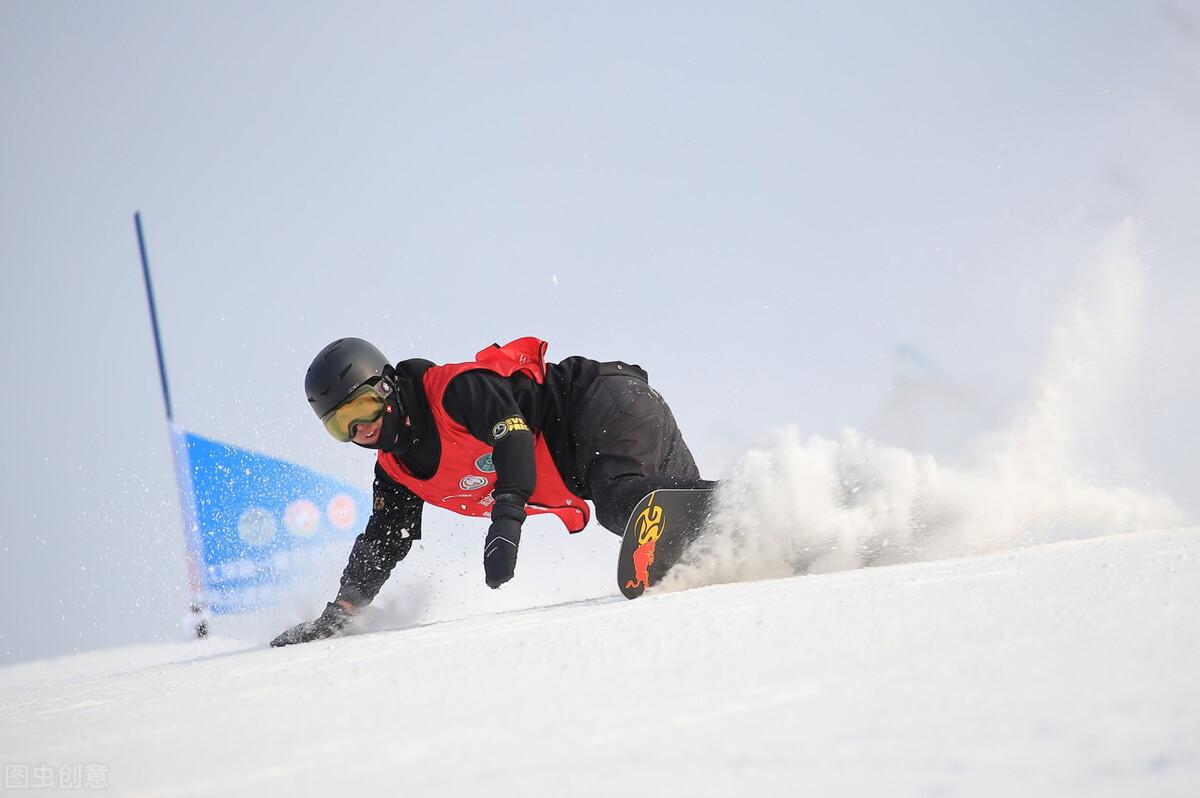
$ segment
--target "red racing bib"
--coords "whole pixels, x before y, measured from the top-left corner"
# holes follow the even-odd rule
[[[463,515],[485,517],[490,515],[496,474],[490,445],[477,439],[463,426],[450,417],[442,404],[445,390],[453,378],[466,371],[484,369],[506,377],[520,372],[540,385],[545,379],[545,353],[549,344],[536,338],[524,337],[502,346],[494,345],[480,351],[472,362],[434,366],[425,371],[422,381],[441,443],[441,456],[436,474],[426,480],[417,479],[394,454],[378,452],[378,462],[388,476],[411,490],[425,501]],[[568,489],[555,465],[541,430],[532,430],[534,438],[536,486],[525,508],[528,514],[553,513],[573,533],[582,530],[591,518],[587,502]],[[520,418],[500,422],[511,425],[499,435],[522,428]]]

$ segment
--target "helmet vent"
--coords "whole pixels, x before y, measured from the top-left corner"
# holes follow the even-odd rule
[[[353,366],[352,363],[345,366],[339,373],[339,379],[343,379]]]

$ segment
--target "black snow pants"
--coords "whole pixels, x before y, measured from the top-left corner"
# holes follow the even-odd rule
[[[649,386],[645,371],[628,364],[604,363],[599,375],[587,389],[577,406],[572,425],[578,471],[595,506],[597,520],[615,534],[622,535],[631,512],[639,500],[654,489],[714,487],[716,482],[703,480],[670,409],[660,394]]]

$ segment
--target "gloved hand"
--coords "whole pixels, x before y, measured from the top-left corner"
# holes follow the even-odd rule
[[[316,620],[299,624],[284,632],[271,641],[271,646],[278,647],[299,643],[304,643],[344,635],[346,626],[353,620],[353,614],[337,602],[327,603],[325,610]]]
[[[496,519],[491,523],[485,540],[484,555],[485,580],[488,586],[494,589],[513,578],[521,532],[521,522],[513,518],[502,517]]]

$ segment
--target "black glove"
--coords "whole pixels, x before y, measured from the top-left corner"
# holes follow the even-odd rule
[[[333,602],[327,604],[325,610],[316,620],[299,624],[284,632],[271,641],[271,646],[277,647],[340,636],[345,633],[346,626],[351,622],[353,615],[341,605]]]
[[[485,540],[484,557],[485,580],[488,586],[494,589],[513,578],[521,532],[521,522],[512,518],[502,517],[496,519],[491,523]]]

